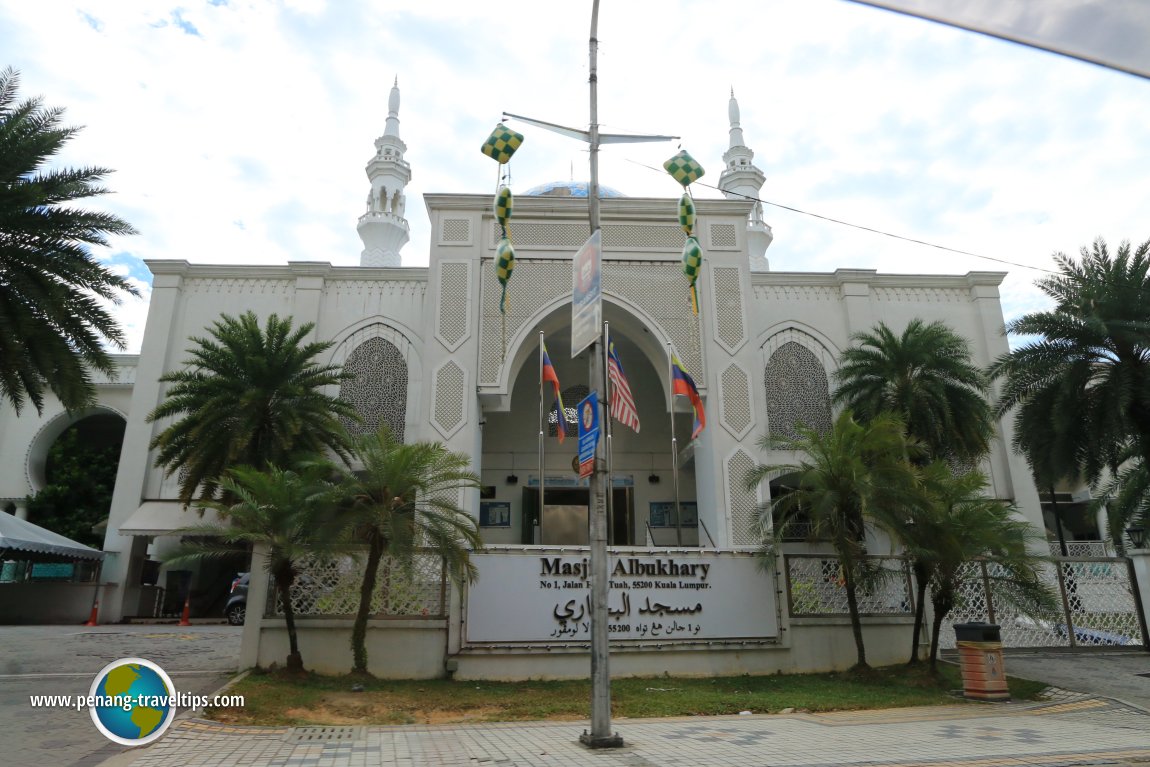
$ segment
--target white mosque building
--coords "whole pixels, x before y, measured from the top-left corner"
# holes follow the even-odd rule
[[[366,169],[371,189],[357,227],[364,244],[359,267],[312,261],[275,266],[214,265],[152,259],[153,293],[141,353],[118,358],[123,375],[99,386],[99,402],[90,412],[69,414],[52,404],[40,415],[0,407],[0,500],[17,504],[43,486],[46,451],[66,427],[87,418],[116,418],[126,427],[105,545],[100,621],[152,614],[174,584],[157,563],[191,515],[177,501],[177,477],[165,477],[147,446],[162,425],[145,420],[165,394],[158,378],[182,365],[189,342],[225,311],[241,308],[316,323],[316,337],[334,342],[326,360],[356,374],[338,394],[353,403],[369,428],[384,422],[407,440],[437,440],[470,456],[485,488],[461,500],[479,521],[488,550],[479,557],[481,578],[472,589],[443,588],[421,607],[408,606],[373,624],[377,642],[396,644],[390,658],[406,657],[403,675],[539,676],[585,675],[584,593],[587,489],[571,471],[577,440],[556,441],[554,418],[546,427],[543,509],[539,497],[539,339],[542,332],[570,408],[590,389],[586,355],[570,355],[572,257],[588,237],[586,184],[549,184],[516,196],[512,227],[517,259],[507,313],[501,316],[494,260],[499,231],[489,194],[426,194],[424,201],[431,225],[429,266],[403,267],[400,253],[409,236],[405,187],[413,175],[399,131],[399,89],[391,90],[387,123]],[[770,488],[748,491],[743,480],[752,465],[792,458],[757,448],[763,434],[788,435],[797,424],[830,425],[835,362],[854,334],[882,322],[899,329],[913,318],[942,319],[969,341],[978,365],[1007,351],[998,289],[1003,272],[911,276],[848,268],[825,273],[770,271],[767,254],[773,236],[756,198],[766,178],[745,140],[734,95],[729,106],[729,142],[719,183],[727,199],[698,199],[697,236],[705,254],[696,315],[691,309],[680,259],[685,235],[677,223],[677,199],[603,195],[603,312],[634,393],[642,430],[615,426],[612,455],[612,635],[615,673],[663,672],[672,664],[703,673],[842,667],[854,662],[849,626],[839,618],[800,617],[794,583],[825,587],[825,548],[796,542],[793,562],[763,571],[753,553],[763,538],[758,511]],[[984,467],[995,496],[1012,500],[1040,531],[1043,526],[1038,494],[1023,461],[1009,450],[1010,424],[1004,420]],[[865,626],[874,661],[904,659],[909,639],[907,605],[901,585],[892,596],[876,596]],[[283,659],[286,645],[262,576],[253,578],[248,604],[272,607],[248,612],[245,664]],[[303,654],[310,667],[345,672],[348,623],[327,616],[306,625]],[[681,450],[672,458],[668,348],[693,375],[706,406],[706,428],[691,442],[692,411],[682,397],[673,416]],[[58,596],[87,617],[91,586]],[[231,575],[193,575],[192,598]],[[672,470],[677,461],[682,514],[675,526]],[[875,538],[874,553],[890,553],[889,543]]]

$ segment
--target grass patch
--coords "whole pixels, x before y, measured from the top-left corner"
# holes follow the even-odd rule
[[[245,696],[245,707],[208,710],[208,717],[224,722],[255,725],[341,725],[484,722],[538,720],[581,720],[589,717],[590,684],[587,680],[507,682],[428,680],[354,680],[312,674],[288,677],[277,673],[252,673],[228,692]],[[957,703],[951,691],[962,687],[956,667],[942,664],[939,678],[901,666],[878,669],[861,674],[847,673],[696,678],[667,677],[618,679],[612,682],[612,717],[623,718],[734,714],[749,710],[756,714],[776,713],[788,708],[800,711],[857,710]],[[1020,680],[1010,680],[1011,695],[1017,699],[1032,699],[1046,685]],[[364,692],[352,692],[353,683],[363,684]]]

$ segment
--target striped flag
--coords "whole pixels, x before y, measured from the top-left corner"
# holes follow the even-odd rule
[[[704,406],[693,379],[678,358],[672,354],[672,383],[671,390],[673,395],[687,396],[691,402],[694,410],[695,419],[691,438],[695,439],[701,432],[706,424]]]
[[[613,341],[608,344],[608,374],[612,386],[610,398],[610,413],[620,423],[629,427],[638,434],[640,430],[640,423],[635,402],[620,361],[616,353]]]
[[[565,411],[561,395],[561,388],[557,374],[549,358],[545,345],[543,343],[542,352],[541,389],[543,383],[550,381],[553,385],[555,400],[553,409],[557,416],[557,429],[556,433],[559,443],[562,444],[565,438],[566,424]],[[540,394],[542,398],[542,389]]]

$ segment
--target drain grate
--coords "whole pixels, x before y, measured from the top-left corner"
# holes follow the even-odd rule
[[[358,739],[361,727],[318,726],[316,727],[298,727],[290,729],[285,738],[288,742],[299,743],[351,742]]]

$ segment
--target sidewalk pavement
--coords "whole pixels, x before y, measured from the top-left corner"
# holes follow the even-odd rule
[[[1059,691],[1042,702],[962,704],[948,706],[813,714],[759,715],[614,721],[627,746],[621,749],[590,751],[577,744],[585,722],[524,722],[475,725],[263,728],[229,726],[197,719],[179,720],[165,737],[149,748],[131,751],[104,764],[138,767],[355,767],[665,767],[828,767],[832,765],[901,766],[961,765],[967,767],[1090,765],[1150,762],[1150,713],[1112,699]]]

